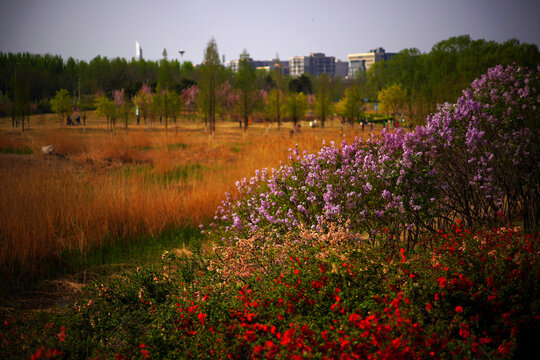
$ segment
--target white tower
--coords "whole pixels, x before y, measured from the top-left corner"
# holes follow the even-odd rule
[[[142,49],[138,41],[136,41],[136,49],[135,60],[138,60],[136,61],[143,59],[143,56]]]

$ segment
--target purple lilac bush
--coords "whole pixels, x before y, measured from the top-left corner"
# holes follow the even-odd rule
[[[298,229],[300,224],[315,228],[329,222],[346,225],[352,230],[360,233],[375,234],[382,231],[398,234],[406,229],[416,231],[437,228],[434,222],[462,218],[470,225],[494,221],[500,214],[510,218],[514,213],[521,211],[526,227],[537,226],[539,211],[539,113],[537,107],[540,100],[538,89],[540,67],[534,70],[510,66],[497,66],[472,83],[455,104],[442,104],[437,113],[427,118],[427,125],[409,133],[399,129],[393,133],[384,132],[381,138],[372,138],[366,141],[357,139],[350,144],[324,146],[317,154],[299,154],[297,149],[292,150],[288,163],[270,173],[267,169],[257,171],[255,177],[237,182],[240,198],[232,198],[229,194],[216,213],[214,227],[227,239],[247,238],[261,231],[277,236]]]
[[[539,133],[540,115],[538,107],[540,101],[539,86],[539,74],[540,66],[533,70],[520,67],[509,66],[505,68],[500,65],[488,70],[486,74],[473,82],[470,89],[465,90],[456,104],[443,104],[438,113],[428,118],[426,130],[433,142],[433,152],[444,200],[448,207],[469,223],[485,220],[493,221],[501,213],[510,219],[520,212],[526,228],[530,228],[538,225],[539,208]]]
[[[405,223],[412,223],[416,217],[435,216],[433,211],[437,189],[433,181],[433,167],[425,157],[427,153],[420,150],[424,143],[413,143],[410,135],[400,133],[400,135],[386,134],[383,139],[357,140],[350,144],[343,143],[340,149],[333,143],[324,147],[316,154],[300,155],[296,149],[291,151],[290,162],[269,174],[267,169],[257,172],[255,177],[238,181],[237,186],[242,198],[234,200],[229,194],[215,217],[228,237],[247,237],[262,230],[277,235],[297,229],[300,224],[315,228],[329,222],[344,224],[359,232],[376,233],[382,227],[393,229]],[[414,178],[410,176],[413,172],[421,175]]]

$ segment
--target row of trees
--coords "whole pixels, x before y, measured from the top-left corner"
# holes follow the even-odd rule
[[[20,54],[0,54],[0,114],[11,115],[15,126],[17,116],[23,117],[37,111],[58,110],[57,103],[50,100],[59,89],[67,89],[61,94],[65,98],[71,98],[72,108],[84,109],[95,108],[110,120],[109,124],[114,127],[117,118],[123,118],[127,124],[128,115],[134,113],[134,106],[144,121],[157,117],[164,120],[167,128],[169,117],[174,119],[182,113],[195,113],[204,118],[207,129],[213,134],[217,118],[234,118],[246,132],[251,118],[276,121],[279,127],[284,118],[288,118],[296,124],[310,108],[323,127],[328,118],[337,113],[345,120],[353,123],[362,120],[366,102],[380,102],[382,110],[388,112],[406,112],[418,123],[425,121],[426,115],[434,111],[437,103],[455,100],[464,86],[492,65],[515,63],[532,67],[540,62],[540,55],[535,45],[523,44],[514,39],[501,44],[483,40],[471,40],[469,36],[461,36],[438,42],[429,53],[423,54],[416,49],[404,49],[390,60],[374,64],[367,73],[358,73],[351,79],[334,78],[324,74],[317,77],[306,75],[296,78],[289,78],[277,71],[267,72],[251,68],[248,51],[241,53],[238,73],[234,73],[221,62],[217,46],[212,38],[205,49],[203,64],[199,66],[168,59],[166,49],[160,61],[130,61],[97,57],[88,63],[70,58],[65,63],[59,56]]]
[[[515,38],[502,43],[480,39],[472,40],[469,35],[464,35],[447,39],[435,44],[429,53],[422,53],[416,48],[402,50],[389,61],[375,63],[366,74],[359,74],[358,81],[362,84],[361,88],[365,97],[376,99],[380,91],[393,85],[399,85],[406,94],[405,102],[407,111],[416,123],[425,123],[426,116],[436,111],[436,106],[445,102],[454,102],[462,94],[462,90],[489,68],[499,65],[515,64],[535,69],[540,62],[540,54],[536,45],[532,44],[521,43]]]
[[[127,129],[129,114],[136,114],[138,124],[141,118],[146,126],[157,119],[167,128],[169,117],[175,121],[179,115],[189,116],[195,114],[204,118],[206,127],[210,135],[214,135],[216,119],[234,119],[238,121],[241,128],[246,132],[252,119],[271,121],[276,121],[279,128],[284,118],[290,119],[296,124],[303,119],[310,106],[321,119],[323,125],[327,117],[333,113],[333,101],[334,79],[324,75],[314,81],[317,96],[310,94],[304,94],[302,90],[311,90],[314,86],[312,79],[307,76],[296,79],[288,79],[276,70],[270,73],[255,70],[250,63],[249,54],[245,50],[241,55],[240,67],[237,74],[233,74],[221,64],[216,42],[212,39],[205,50],[204,63],[197,68],[197,82],[193,81],[191,86],[182,88],[177,92],[177,83],[171,75],[170,67],[175,65],[168,61],[165,51],[158,70],[158,80],[154,87],[144,83],[136,93],[131,95],[123,89],[113,89],[110,97],[103,91],[98,91],[92,103],[99,114],[107,118],[107,124],[110,129],[115,128],[117,119],[121,118]],[[62,123],[72,110],[79,112],[86,107],[80,103],[73,106],[67,89],[61,89],[51,101],[52,111],[59,113]]]

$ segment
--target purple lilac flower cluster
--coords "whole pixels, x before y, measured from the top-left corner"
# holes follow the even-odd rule
[[[497,66],[472,83],[471,89],[465,90],[456,104],[442,104],[437,113],[427,119],[427,125],[409,133],[399,129],[392,133],[384,132],[381,138],[372,138],[366,141],[357,139],[350,144],[324,146],[317,154],[299,154],[297,149],[292,150],[287,164],[269,174],[267,170],[258,171],[255,177],[237,182],[240,197],[234,200],[229,194],[217,211],[214,225],[229,239],[249,236],[261,230],[277,236],[286,232],[298,230],[300,223],[315,228],[329,222],[350,226],[351,230],[372,234],[383,229],[391,231],[405,227],[427,227],[426,223],[438,217],[445,218],[460,217],[471,222],[492,217],[503,212],[507,215],[532,200],[538,215],[538,186],[539,172],[538,129],[539,119],[537,107],[540,100],[538,93],[539,69],[531,71],[522,68]]]

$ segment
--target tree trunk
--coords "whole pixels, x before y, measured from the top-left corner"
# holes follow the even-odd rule
[[[167,97],[168,95],[166,91],[165,98],[165,134],[167,137],[168,125],[168,104]]]

